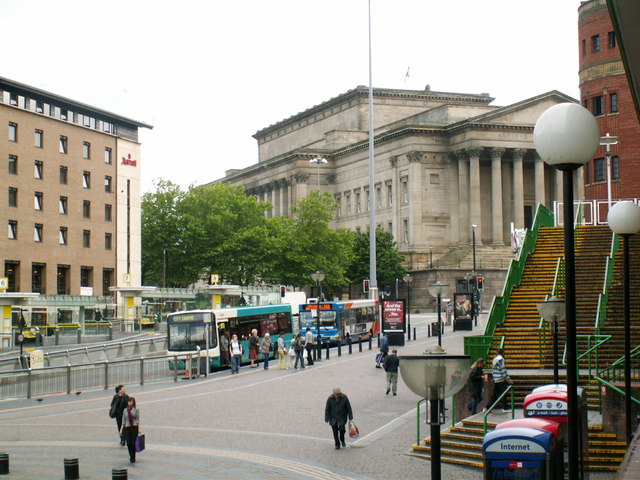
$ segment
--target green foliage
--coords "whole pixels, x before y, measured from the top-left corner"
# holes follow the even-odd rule
[[[380,229],[376,229],[376,259],[377,281],[379,290],[386,290],[392,287],[395,283],[395,278],[402,278],[406,271],[402,264],[405,258],[397,252],[392,234]],[[354,258],[348,269],[348,276],[352,283],[358,284],[364,279],[370,277],[370,241],[369,232],[361,233],[354,234]]]

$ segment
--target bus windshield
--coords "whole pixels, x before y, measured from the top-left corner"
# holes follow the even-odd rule
[[[179,314],[169,317],[168,334],[168,351],[195,351],[197,346],[204,351],[207,347],[205,318],[211,323],[212,313],[193,313]],[[215,347],[210,338],[209,347]]]
[[[336,327],[336,311],[320,311],[320,327]],[[315,325],[317,321],[317,310],[311,311],[300,311],[300,324],[305,327],[308,326]]]

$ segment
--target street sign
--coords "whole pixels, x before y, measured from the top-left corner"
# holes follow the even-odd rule
[[[0,277],[0,290],[6,290],[8,287],[8,277]]]

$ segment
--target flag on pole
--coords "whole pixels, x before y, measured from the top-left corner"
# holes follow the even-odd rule
[[[410,66],[408,66],[407,71],[405,77],[405,84],[407,80],[410,76]]]

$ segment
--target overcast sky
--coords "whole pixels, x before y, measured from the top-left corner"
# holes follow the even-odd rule
[[[247,167],[257,162],[257,146],[253,133],[360,85],[368,85],[368,0],[173,0],[0,0],[0,75],[155,126],[152,131],[141,130],[143,191],[151,190],[154,178],[169,179],[183,186],[205,183],[223,177],[226,169]],[[578,45],[577,28],[579,0],[372,0],[373,86],[422,90],[428,83],[433,91],[491,94],[495,105],[507,105],[554,89],[578,98]]]

